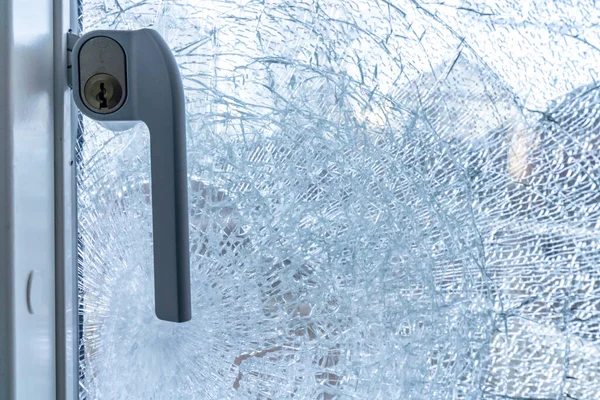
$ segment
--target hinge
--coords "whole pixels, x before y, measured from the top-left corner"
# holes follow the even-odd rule
[[[79,39],[81,37],[73,33],[70,29],[67,33],[67,84],[72,90],[73,84],[72,61],[71,57],[73,49],[76,43]]]

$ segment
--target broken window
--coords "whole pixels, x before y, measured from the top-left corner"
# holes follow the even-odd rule
[[[154,316],[149,146],[148,133],[141,124],[124,132],[110,132],[85,117],[78,155],[80,350],[80,398],[91,399],[523,399],[600,398],[600,154],[599,13],[593,2],[509,1],[474,1],[423,2],[411,0],[239,1],[82,0],[82,30],[154,28],[164,36],[176,56],[186,89],[193,319],[183,325],[164,322]]]

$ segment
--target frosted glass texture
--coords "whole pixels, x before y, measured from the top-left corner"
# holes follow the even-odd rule
[[[184,325],[159,321],[154,315],[149,149],[148,132],[142,124],[121,133],[110,132],[84,117],[78,151],[80,351],[81,399],[590,399],[600,399],[600,85],[600,13],[592,1],[470,1],[426,2],[403,0],[240,1],[82,0],[82,30],[154,28],[160,32],[172,48],[181,70],[186,93],[193,319]]]

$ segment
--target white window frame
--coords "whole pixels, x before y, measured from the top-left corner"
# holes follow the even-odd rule
[[[0,398],[10,400],[77,399],[77,322],[75,178],[74,142],[77,126],[77,114],[73,107],[67,81],[66,32],[77,25],[77,6],[72,0],[1,0],[0,5]]]

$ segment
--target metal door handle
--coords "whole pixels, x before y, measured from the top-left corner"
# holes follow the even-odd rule
[[[147,29],[132,31],[114,31],[104,30],[89,32],[76,41],[72,50],[72,80],[74,100],[81,112],[92,119],[105,122],[142,121],[148,126],[150,132],[153,228],[155,307],[158,319],[176,322],[184,322],[191,319],[187,177],[185,115],[184,93],[178,66],[168,46],[156,31]]]

